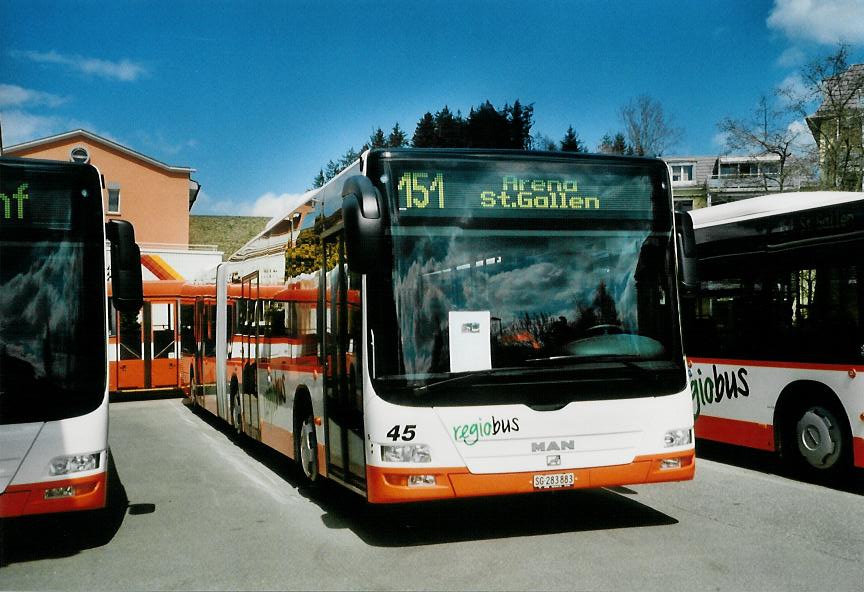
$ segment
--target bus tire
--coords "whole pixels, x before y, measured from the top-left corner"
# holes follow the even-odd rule
[[[317,438],[315,420],[311,405],[306,403],[300,405],[295,412],[295,458],[300,470],[300,476],[304,484],[311,484],[317,481],[319,476],[319,468]]]
[[[850,431],[840,405],[827,396],[805,399],[804,402],[795,406],[787,416],[784,429],[785,435],[783,449],[787,462],[795,472],[816,480],[823,481],[837,479],[846,473],[851,464],[852,443]]]

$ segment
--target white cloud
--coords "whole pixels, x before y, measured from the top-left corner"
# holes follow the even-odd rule
[[[268,192],[258,198],[251,207],[250,215],[254,216],[271,217],[281,214],[286,214],[302,203],[304,194],[293,194],[285,193],[278,195],[272,192]]]
[[[238,210],[238,204],[230,200],[219,200],[211,196],[202,188],[199,192],[194,207],[193,215],[246,215],[246,213]]]
[[[7,107],[16,107],[40,105],[51,107],[57,107],[67,102],[68,99],[60,96],[45,92],[28,89],[16,85],[6,84],[0,84],[0,108]]]
[[[793,46],[785,50],[780,56],[777,61],[778,65],[785,68],[798,67],[806,61],[807,57],[805,52],[801,48]]]
[[[715,146],[722,150],[725,150],[727,145],[727,140],[729,136],[728,132],[719,132],[713,136],[712,141]]]
[[[64,126],[62,118],[51,116],[36,115],[19,110],[4,110],[0,116],[2,116],[3,145],[8,147],[13,145],[48,136],[67,130]]]
[[[800,147],[806,148],[815,144],[815,140],[808,126],[804,120],[794,120],[788,126],[788,130],[797,135],[797,142]]]
[[[137,133],[139,140],[149,151],[174,157],[194,149],[198,147],[198,142],[195,138],[179,141],[168,140],[162,132],[154,132],[142,130]]]
[[[64,55],[54,51],[46,52],[24,51],[12,51],[12,55],[30,60],[39,63],[55,64],[87,75],[129,82],[134,81],[147,74],[147,70],[142,64],[126,59],[118,61],[112,61],[95,58],[90,58],[77,55]]]
[[[803,40],[814,41],[825,44],[834,44],[841,41],[853,43],[864,43],[864,0],[775,0],[774,8],[767,20],[768,27],[780,30],[788,37],[794,40]]]
[[[194,209],[194,214],[201,215],[220,215],[249,216],[273,218],[278,215],[282,216],[294,209],[304,200],[304,194],[293,194],[289,193],[277,194],[270,192],[263,194],[251,203],[228,199],[217,199],[212,197],[202,189],[198,196]]]

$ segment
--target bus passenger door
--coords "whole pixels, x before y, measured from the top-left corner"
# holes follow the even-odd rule
[[[148,311],[146,315],[149,319],[149,303],[145,302],[141,310],[136,313],[117,312],[119,319],[117,325],[117,366],[116,389],[120,391],[125,390],[146,388],[145,381],[145,371],[144,352],[146,348],[142,336],[142,325],[145,319],[145,311]]]
[[[241,297],[241,306],[245,307],[244,313],[245,325],[243,332],[241,352],[242,374],[241,386],[242,424],[242,430],[253,438],[260,439],[260,428],[258,408],[258,356],[261,321],[263,314],[259,297],[259,276],[257,271],[242,278]]]
[[[145,351],[145,367],[149,360],[149,378],[149,388],[156,388],[179,387],[179,375],[177,337],[177,304],[175,300],[169,302],[155,302],[149,303],[149,315],[144,315],[150,322],[145,324],[149,330],[149,351]]]
[[[362,332],[361,328],[359,275],[347,272],[343,235],[337,232],[324,240],[324,293],[323,312],[325,365],[324,378],[327,455],[328,474],[336,477],[353,486],[365,491],[365,458],[361,368],[359,339]]]

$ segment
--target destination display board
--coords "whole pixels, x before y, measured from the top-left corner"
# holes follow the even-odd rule
[[[75,199],[80,200],[87,197],[87,189],[69,189],[78,185],[76,175],[71,179],[73,183],[69,183],[70,179],[63,180],[60,175],[33,175],[21,167],[4,165],[0,165],[0,227],[4,230],[18,229],[69,230],[71,226]]]
[[[415,161],[395,160],[390,163],[387,185],[391,195],[391,204],[400,217],[481,217],[502,218],[506,217],[579,218],[618,218],[651,219],[654,211],[653,200],[658,168],[635,164],[611,164],[604,162],[517,160],[465,160],[447,158]]]

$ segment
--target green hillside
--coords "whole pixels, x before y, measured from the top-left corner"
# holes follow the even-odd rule
[[[189,245],[217,245],[218,249],[223,252],[223,260],[227,260],[227,258],[252,238],[263,230],[270,218],[262,217],[190,215]]]

